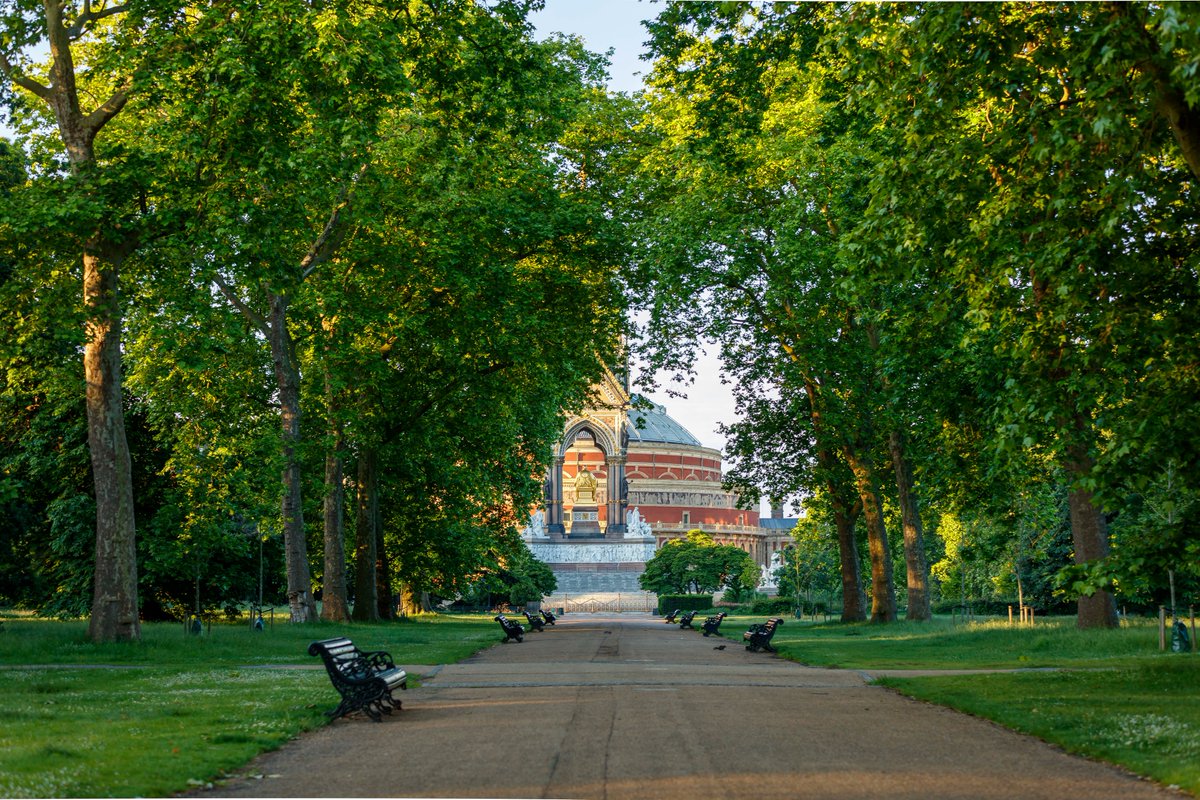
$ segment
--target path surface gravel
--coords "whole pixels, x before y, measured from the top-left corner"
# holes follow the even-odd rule
[[[523,643],[502,644],[466,661],[438,668],[408,669],[432,673],[419,687],[402,694],[403,710],[377,724],[362,718],[341,719],[249,764],[242,777],[195,796],[214,797],[592,798],[681,800],[792,798],[912,800],[935,798],[1051,800],[1163,798],[1183,796],[1113,768],[1068,755],[1033,738],[1015,734],[989,722],[908,699],[869,683],[856,671],[807,668],[761,652],[750,653],[734,640],[718,651],[718,641],[644,615],[568,615],[542,633],[529,633]],[[326,703],[337,705],[332,688]]]

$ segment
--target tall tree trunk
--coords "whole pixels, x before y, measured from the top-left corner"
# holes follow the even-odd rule
[[[84,362],[88,439],[96,501],[95,569],[89,635],[93,641],[140,640],[137,595],[136,536],[131,462],[124,426],[122,398],[121,349],[122,316],[118,290],[120,265],[138,247],[138,236],[130,225],[123,232],[103,221],[86,242],[82,256],[85,321]],[[43,84],[17,70],[4,52],[0,52],[0,73],[45,103],[52,110],[73,176],[77,179],[76,192],[102,205],[106,200],[95,189],[92,177],[103,174],[95,159],[94,142],[101,129],[125,107],[127,83],[88,113],[81,107],[71,46],[72,38],[64,17],[67,4],[46,1],[41,4],[50,58],[49,83]],[[83,32],[101,18],[90,10],[77,12],[75,21]],[[121,6],[103,12],[104,17],[120,12]]]
[[[897,617],[891,559],[886,526],[884,521],[873,469],[864,456],[859,455],[855,447],[847,443],[844,449],[845,458],[853,474],[862,505],[864,518],[867,526],[869,553],[872,577],[871,622],[894,622]]]
[[[272,293],[270,297],[269,333],[271,349],[281,408],[281,445],[284,464],[282,474],[283,495],[281,507],[285,549],[288,603],[292,622],[299,623],[314,621],[316,617],[303,516],[301,470],[297,449],[300,443],[300,375],[295,363],[291,338],[287,325],[288,296]]]
[[[929,573],[918,506],[912,483],[911,469],[907,459],[903,436],[894,429],[889,435],[889,450],[896,478],[897,492],[901,515],[906,568],[907,590],[906,620],[927,621],[932,619],[928,586]]]
[[[325,493],[323,509],[324,525],[324,573],[321,618],[327,621],[344,622],[349,620],[349,609],[347,599],[345,549],[344,540],[344,484],[343,463],[344,441],[341,423],[336,418],[336,398],[327,368],[325,380],[326,402],[330,420],[331,447],[326,455],[325,470]]]
[[[1107,526],[1102,510],[1096,504],[1091,492],[1080,488],[1071,488],[1067,494],[1076,564],[1084,564],[1105,558],[1110,550]],[[1114,596],[1111,592],[1101,589],[1090,595],[1081,596],[1078,601],[1077,627],[1081,629],[1100,628],[1115,628],[1120,625]],[[1069,475],[1077,480],[1090,474],[1093,462],[1085,445],[1072,444],[1067,448],[1068,458],[1066,468]],[[1076,426],[1077,431],[1087,426],[1088,422],[1077,416]]]
[[[376,500],[375,509],[376,519],[374,525],[376,540],[376,564],[375,573],[377,587],[376,591],[379,617],[384,620],[394,620],[396,616],[396,604],[393,598],[390,571],[383,534],[383,527],[380,522],[378,514],[378,501]]]
[[[855,534],[856,514],[852,515],[844,508],[844,502],[834,501],[834,517],[838,540],[841,571],[843,607],[841,622],[859,622],[866,620],[865,599],[861,581],[861,569]]]
[[[85,308],[87,312],[84,358],[88,436],[96,504],[96,529],[93,597],[88,636],[95,642],[140,639],[140,626],[138,618],[136,536],[131,460],[124,427],[121,368],[121,317],[118,293],[118,262],[107,262],[95,253],[87,252],[83,258]]]
[[[847,503],[837,477],[841,466],[832,450],[819,444],[817,453],[819,464],[826,476],[826,483],[832,504],[838,538],[843,607],[842,622],[853,622],[866,620],[865,599],[861,581],[861,569],[854,532],[857,516],[853,503]],[[810,408],[810,416],[815,437],[819,443],[824,435],[824,425],[818,403],[819,389],[813,380],[806,378],[804,385]]]
[[[373,451],[365,449],[358,458],[356,489],[355,593],[352,618],[358,621],[378,621],[377,584],[376,572],[377,544],[375,527],[377,502],[376,495],[375,457]]]

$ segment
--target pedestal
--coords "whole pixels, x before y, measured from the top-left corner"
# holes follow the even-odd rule
[[[571,512],[572,523],[569,535],[569,539],[594,538],[600,538],[602,534],[598,520],[598,507],[594,505],[575,505]]]

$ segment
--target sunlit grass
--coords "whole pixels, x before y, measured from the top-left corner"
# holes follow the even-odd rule
[[[96,644],[88,640],[86,621],[54,621],[30,617],[6,618],[0,646],[0,664],[99,664],[171,666],[184,667],[198,663],[214,666],[318,664],[318,660],[306,654],[311,641],[346,635],[364,650],[387,650],[398,663],[431,664],[455,662],[493,643],[496,623],[483,616],[426,615],[391,624],[335,623],[289,624],[277,615],[275,624],[262,631],[252,630],[248,624],[216,623],[198,635],[188,633],[182,624],[162,623],[143,624],[141,642]]]
[[[1049,618],[1037,620],[1032,626],[1011,625],[1005,620],[988,620],[959,624],[943,617],[929,622],[900,622],[887,625],[869,624],[817,623],[787,619],[772,641],[784,657],[810,665],[859,669],[975,669],[1124,666],[1159,657],[1157,629],[1152,621],[1134,621],[1114,630],[1078,631],[1073,618]],[[738,640],[751,622],[762,622],[762,617],[730,617],[721,628],[725,635]]]
[[[953,677],[887,678],[880,682],[910,696],[959,709],[1059,745],[1065,750],[1121,765],[1141,775],[1200,794],[1200,691],[1200,658],[1187,654],[1173,654],[1129,668],[1029,673],[1011,673]]]
[[[0,797],[166,796],[212,780],[325,721],[323,713],[337,705],[338,697],[323,670],[294,667],[319,667],[321,661],[306,654],[310,641],[346,634],[364,650],[386,649],[401,666],[449,663],[469,656],[499,640],[492,619],[482,616],[424,616],[401,623],[288,625],[281,622],[256,633],[248,625],[218,624],[195,637],[179,624],[146,624],[141,643],[96,645],[87,640],[85,622],[50,621],[6,612],[0,643],[0,720]]]

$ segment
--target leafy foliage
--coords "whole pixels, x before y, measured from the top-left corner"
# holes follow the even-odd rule
[[[710,535],[698,529],[688,531],[685,538],[671,540],[658,549],[646,565],[644,573],[638,577],[643,589],[660,594],[689,594],[712,593],[726,586],[741,589],[752,589],[758,584],[760,569],[748,553],[735,546],[717,544]]]

